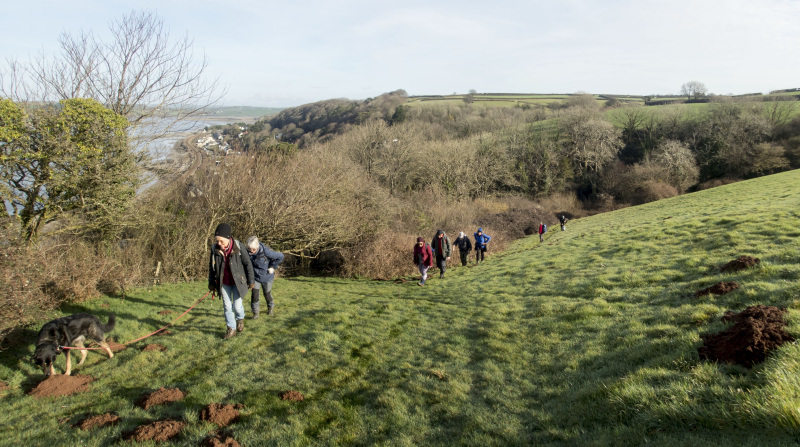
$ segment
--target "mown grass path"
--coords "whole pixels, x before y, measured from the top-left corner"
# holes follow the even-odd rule
[[[36,399],[24,393],[42,378],[29,360],[38,326],[24,333],[31,343],[0,353],[0,377],[11,389],[0,392],[6,416],[0,420],[0,445],[116,445],[122,433],[148,420],[171,416],[189,423],[176,445],[195,445],[216,427],[198,420],[198,412],[209,403],[243,403],[243,417],[228,429],[242,445],[722,445],[795,445],[800,438],[800,348],[786,344],[753,370],[699,361],[700,335],[727,327],[718,320],[725,310],[761,304],[790,308],[788,331],[799,337],[797,308],[800,303],[800,171],[793,171],[569,222],[565,233],[553,227],[542,244],[536,236],[522,240],[476,267],[451,269],[444,280],[432,279],[425,288],[403,283],[317,278],[278,279],[275,284],[276,316],[245,323],[245,332],[228,341],[220,340],[224,329],[220,301],[205,301],[171,329],[172,334],[143,340],[109,360],[94,352],[75,373],[95,376],[90,391],[68,397]],[[131,340],[156,329],[179,314],[161,315],[161,311],[181,312],[206,292],[203,282],[134,290],[126,298],[108,297],[64,310],[64,314],[88,310],[104,319],[110,311],[118,315],[115,341]],[[187,391],[184,401],[146,411],[132,405],[140,395],[165,385]],[[70,426],[86,414],[116,413],[123,419],[119,425],[85,432]],[[745,271],[721,275],[717,267],[741,255],[759,257],[762,264]],[[722,280],[739,282],[741,288],[727,295],[695,297],[694,292]],[[302,402],[281,401],[279,392],[296,389],[306,397]],[[141,352],[145,343],[162,343],[167,352]]]

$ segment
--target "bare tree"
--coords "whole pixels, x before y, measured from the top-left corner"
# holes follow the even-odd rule
[[[698,99],[706,95],[707,91],[708,91],[706,87],[703,83],[696,81],[690,81],[683,84],[681,88],[681,93],[687,96],[687,99]]]
[[[675,140],[663,140],[653,152],[652,162],[658,166],[663,168],[665,172],[667,182],[681,191],[685,191],[691,186],[697,183],[699,176],[699,170],[694,155],[685,143]]]
[[[150,141],[171,132],[186,130],[186,122],[199,115],[218,102],[224,92],[218,90],[218,79],[208,82],[205,76],[209,65],[205,57],[195,58],[192,40],[186,35],[176,40],[172,39],[162,20],[154,12],[134,11],[110,23],[111,39],[106,41],[97,37],[91,32],[82,31],[76,35],[65,32],[59,37],[60,52],[52,57],[40,52],[26,63],[13,59],[6,62],[7,67],[0,75],[0,93],[19,102],[41,101],[50,102],[73,98],[93,98],[120,115],[127,117],[130,123],[129,135],[139,143]],[[147,132],[141,129],[147,123]]]

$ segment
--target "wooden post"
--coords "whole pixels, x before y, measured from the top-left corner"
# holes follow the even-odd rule
[[[161,261],[158,261],[157,266],[157,268],[155,272],[155,276],[153,284],[155,285],[160,284],[159,277],[159,275],[161,267]]]

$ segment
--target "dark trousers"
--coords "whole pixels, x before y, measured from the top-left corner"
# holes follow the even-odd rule
[[[469,251],[460,251],[460,257],[462,265],[462,266],[466,266],[468,262],[468,259]]]
[[[486,249],[485,247],[483,248],[476,248],[476,262],[481,262],[483,261],[485,256]]]
[[[255,288],[251,290],[251,309],[254,314],[260,313],[260,289]],[[272,282],[268,283],[260,283],[261,287],[264,291],[264,296],[267,303],[268,309],[272,309],[274,306],[274,300],[271,294]]]
[[[446,268],[446,258],[445,258],[438,256],[436,258],[436,263],[437,267],[440,271],[440,275],[444,275]]]

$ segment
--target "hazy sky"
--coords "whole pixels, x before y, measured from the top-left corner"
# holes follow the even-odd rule
[[[549,93],[676,94],[685,81],[702,81],[713,94],[737,94],[800,87],[800,0],[521,0],[517,1],[427,0],[384,1],[380,0],[237,0],[141,0],[124,2],[113,0],[42,0],[32,3],[17,1],[4,3],[0,17],[0,57],[26,58],[37,51],[56,52],[60,32],[76,33],[83,30],[105,33],[109,22],[136,8],[156,11],[176,38],[188,32],[198,50],[210,59],[210,74],[228,86],[225,104],[282,107],[335,98],[361,99],[404,88],[410,95],[464,93],[473,88],[479,92]]]

